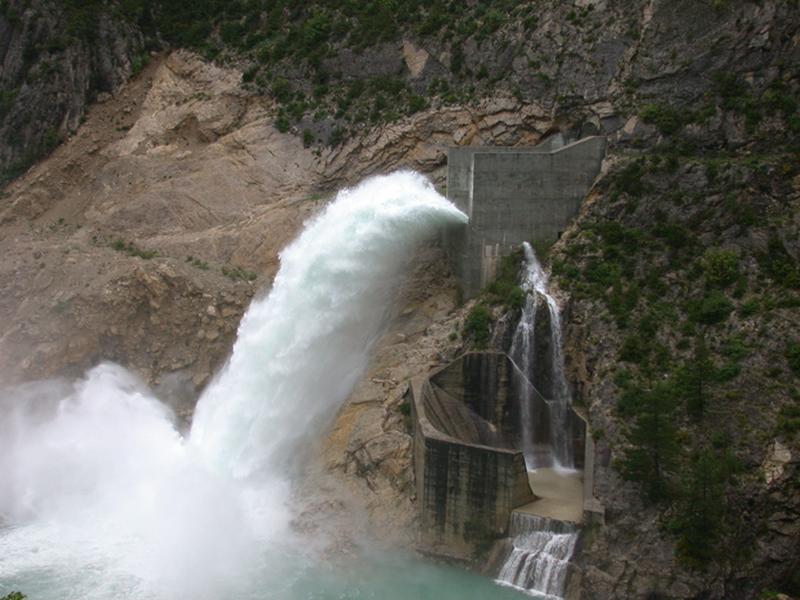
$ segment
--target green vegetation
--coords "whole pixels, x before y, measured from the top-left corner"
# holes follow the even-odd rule
[[[709,248],[704,254],[702,260],[702,266],[708,283],[713,286],[726,287],[735,281],[738,275],[738,257],[735,252],[723,250],[715,248]]]
[[[288,0],[197,0],[121,0],[119,14],[138,25],[150,41],[162,39],[167,43],[196,50],[211,59],[234,57],[248,61],[242,81],[257,92],[270,93],[279,103],[276,125],[284,132],[299,124],[305,145],[315,144],[323,129],[329,131],[326,142],[332,146],[341,143],[351,127],[388,121],[423,110],[435,96],[446,104],[463,100],[475,93],[474,75],[463,52],[463,43],[471,37],[481,43],[489,38],[504,38],[503,31],[516,21],[535,26],[535,7],[521,0],[505,0],[491,4],[464,5],[450,0],[435,0],[425,3],[414,0],[347,2],[315,1],[301,3]],[[412,90],[403,78],[391,76],[352,78],[328,67],[326,61],[345,48],[357,54],[376,44],[396,41],[406,37],[435,37],[448,43],[451,54],[448,78],[433,80],[426,91]],[[100,13],[108,9],[104,0],[69,0],[65,5],[68,35],[78,39],[91,39]],[[315,122],[333,119],[336,127],[317,128]],[[486,78],[483,87],[492,87],[500,78]],[[302,81],[295,76],[298,68],[306,72]]]
[[[469,312],[464,322],[463,329],[463,334],[464,338],[473,340],[477,348],[482,349],[486,347],[489,341],[491,333],[491,327],[493,319],[490,311],[485,305],[478,303]]]
[[[255,281],[257,277],[256,273],[237,266],[221,266],[221,273],[233,281],[243,281],[250,282]]]
[[[800,378],[800,343],[796,342],[792,342],[786,345],[786,359],[791,370]]]
[[[714,375],[714,364],[710,356],[705,340],[702,336],[698,336],[695,341],[693,354],[684,364],[677,374],[676,381],[677,387],[676,392],[684,401],[687,413],[693,420],[698,421],[703,417],[710,394],[709,387]]]
[[[523,307],[525,302],[525,293],[518,285],[520,270],[523,256],[521,250],[501,258],[496,279],[484,288],[481,293],[481,298],[490,305],[502,305],[508,309],[519,309]]]
[[[625,453],[621,466],[623,476],[629,480],[641,482],[649,500],[654,502],[668,498],[670,494],[667,476],[675,467],[678,452],[677,433],[674,415],[676,408],[674,390],[667,384],[659,383],[649,390],[640,390],[629,408],[634,415],[633,422],[628,438],[631,445]]]
[[[0,90],[0,121],[10,112],[19,90],[17,89],[7,89],[3,90]]]
[[[18,591],[14,591],[0,598],[0,600],[24,600],[27,596]]]
[[[735,456],[749,462],[761,459],[751,449],[778,435],[794,440],[800,428],[800,341],[790,338],[784,347],[769,337],[771,318],[791,327],[800,306],[800,272],[793,235],[794,207],[784,200],[800,170],[793,154],[778,146],[774,154],[708,150],[697,145],[680,126],[675,111],[654,106],[640,112],[666,136],[652,149],[616,166],[598,185],[605,202],[589,207],[579,219],[579,230],[551,256],[552,272],[561,287],[568,290],[579,310],[614,337],[619,369],[614,380],[618,390],[616,409],[623,431],[604,435],[616,458],[614,464],[623,479],[637,483],[644,500],[659,511],[662,525],[675,536],[677,558],[692,569],[705,569],[711,562],[731,566],[745,559],[757,535],[740,521],[748,487],[757,484],[751,471],[742,471]],[[735,99],[746,93],[757,98],[746,84],[727,82],[733,88],[717,91]],[[703,109],[686,113],[681,123],[696,122]],[[764,413],[764,423],[752,423],[753,409]],[[783,99],[775,98],[775,114],[783,114]],[[739,243],[748,236],[759,243]]]
[[[209,270],[209,264],[205,261],[199,258],[190,255],[186,257],[186,262],[192,265],[192,266],[201,270]]]
[[[115,239],[110,245],[114,250],[132,256],[148,260],[158,256],[158,252],[155,250],[145,250],[138,247],[132,242],[126,242],[122,239]]]
[[[683,123],[681,112],[677,109],[670,106],[657,104],[647,104],[640,110],[639,115],[646,123],[654,124],[663,135],[671,135],[675,133],[682,127]]]
[[[688,312],[690,319],[698,323],[708,325],[713,325],[718,324],[726,320],[734,309],[733,303],[721,291],[715,290],[710,292],[700,299],[691,301],[687,304]]]
[[[800,288],[800,270],[785,248],[782,241],[774,234],[769,237],[767,252],[762,254],[758,257],[761,269],[768,276],[777,284],[787,288],[791,288],[795,289]]]
[[[779,415],[778,424],[778,430],[791,436],[800,430],[800,403],[782,407]]]
[[[681,494],[676,506],[675,514],[668,526],[670,530],[678,535],[677,554],[685,563],[697,568],[702,568],[709,563],[718,555],[717,548],[722,531],[725,508],[725,486],[730,476],[729,460],[708,449],[704,448],[691,458],[689,468],[681,482]]]

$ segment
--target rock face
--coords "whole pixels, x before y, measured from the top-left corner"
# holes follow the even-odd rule
[[[63,4],[44,0],[9,0],[3,3],[0,15],[0,165],[0,182],[23,171],[44,152],[49,152],[62,140],[77,129],[85,115],[89,103],[98,96],[118,89],[131,75],[134,58],[143,59],[143,38],[136,28],[104,11],[85,17],[92,20],[87,31],[83,29],[77,15]]]
[[[177,54],[158,60],[112,98],[93,107],[84,126],[51,157],[9,188],[2,216],[2,243],[8,259],[1,267],[4,292],[1,302],[9,323],[0,342],[0,359],[9,379],[44,377],[59,373],[76,374],[99,360],[112,359],[131,366],[153,383],[163,374],[184,370],[195,385],[202,385],[229,350],[239,317],[256,288],[250,280],[256,272],[266,282],[277,269],[277,252],[317,206],[309,191],[314,179],[313,157],[291,139],[272,129],[260,105],[238,91],[238,73],[212,67],[187,54]]]
[[[766,165],[757,168],[733,162],[720,166],[720,173],[710,180],[705,163],[681,160],[674,172],[644,169],[640,176],[641,188],[631,190],[621,183],[619,171],[612,171],[599,185],[574,226],[556,246],[552,260],[560,287],[571,292],[565,308],[565,353],[578,402],[585,404],[597,442],[595,494],[606,507],[606,526],[590,532],[579,558],[583,571],[584,597],[644,597],[653,592],[676,598],[694,598],[706,592],[711,598],[751,598],[764,589],[794,589],[800,540],[794,525],[800,515],[800,496],[796,487],[798,436],[785,419],[797,409],[797,374],[786,357],[800,326],[796,284],[789,283],[798,265],[794,257],[800,195],[796,168],[780,174]],[[639,485],[623,480],[621,473],[639,413],[625,404],[634,395],[659,385],[670,385],[671,419],[678,432],[674,463],[661,475],[670,483],[673,501],[648,502]],[[674,553],[681,543],[679,534],[671,535],[663,523],[679,523],[691,506],[681,499],[699,452],[711,452],[735,471],[713,502],[718,515],[712,561],[701,570]],[[704,415],[691,414],[685,383],[688,372],[703,377]],[[620,278],[612,286],[596,270],[618,273]],[[778,274],[772,266],[776,260],[788,266]],[[729,265],[720,272],[720,257]],[[738,203],[733,210],[726,197]]]

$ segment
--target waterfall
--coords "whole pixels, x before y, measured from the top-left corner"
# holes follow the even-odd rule
[[[281,253],[281,267],[268,294],[253,301],[242,320],[229,361],[200,398],[190,436],[182,438],[167,407],[131,373],[118,365],[100,364],[76,382],[42,382],[0,392],[0,590],[22,589],[34,599],[168,598],[320,598],[297,583],[312,568],[306,555],[313,541],[292,530],[291,486],[304,454],[364,372],[370,348],[382,332],[398,281],[417,242],[448,223],[465,223],[466,217],[437,193],[426,179],[410,172],[369,179],[354,189],[342,191],[322,214],[308,222],[299,237]]]
[[[540,474],[554,468],[557,473],[574,468],[570,422],[571,397],[564,371],[560,315],[558,305],[548,289],[548,279],[529,243],[524,243],[525,267],[521,286],[526,293],[526,301],[512,341],[511,356],[527,379],[520,378],[518,387],[520,404],[522,449],[528,469],[532,474],[541,469]],[[557,600],[563,597],[569,563],[576,545],[579,533],[576,524],[516,511],[511,514],[509,533],[513,546],[498,576],[498,582],[524,591],[532,596],[546,600]],[[549,319],[549,365],[551,398],[544,401],[547,411],[534,411],[535,402],[543,403],[527,381],[537,386],[536,363],[548,357],[536,357],[536,316],[543,299],[547,308]],[[536,416],[541,417],[546,412],[546,439],[536,439]]]
[[[546,455],[536,449],[538,441],[534,432],[533,399],[530,387],[521,381],[519,386],[521,407],[522,431],[522,449],[529,470],[542,467],[571,468],[575,465],[570,437],[569,412],[571,397],[564,370],[561,330],[560,312],[555,298],[549,293],[547,276],[530,245],[526,241],[523,245],[525,265],[521,286],[526,293],[526,298],[518,325],[514,333],[510,352],[511,357],[532,384],[537,385],[534,369],[536,359],[534,339],[537,311],[543,298],[548,310],[550,328],[550,360],[549,368],[552,379],[552,396],[547,402],[549,417],[549,436],[550,446]]]
[[[563,595],[569,561],[577,544],[578,530],[574,524],[522,513],[513,512],[510,520],[509,535],[513,537],[513,547],[498,577],[499,583],[517,588],[535,597],[544,600],[560,600]]]

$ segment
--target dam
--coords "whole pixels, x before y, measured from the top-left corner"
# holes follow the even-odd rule
[[[558,134],[533,149],[460,147],[448,150],[447,196],[469,219],[467,224],[447,229],[443,239],[451,268],[466,298],[473,297],[495,279],[501,257],[523,248],[525,255],[524,271],[520,274],[525,300],[510,346],[489,352],[468,352],[426,377],[412,381],[407,393],[414,426],[414,461],[420,529],[420,547],[431,554],[465,560],[487,555],[499,582],[543,598],[569,597],[568,587],[576,578],[569,562],[577,546],[582,524],[603,522],[603,509],[593,497],[594,445],[584,414],[574,405],[564,369],[559,306],[548,290],[547,277],[529,243],[554,243],[571,222],[598,175],[605,150],[605,138],[589,137],[569,143]]]
[[[550,244],[558,239],[576,215],[600,170],[605,151],[605,136],[592,136],[573,141],[565,140],[561,134],[556,134],[537,146],[530,148],[506,147],[453,147],[448,149],[447,198],[467,215],[470,224],[446,231],[444,242],[452,269],[467,299],[473,297],[496,276],[500,258],[519,248],[523,242]]]

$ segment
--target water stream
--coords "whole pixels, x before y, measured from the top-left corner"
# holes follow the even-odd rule
[[[537,386],[536,361],[549,363],[551,397],[546,400],[548,422],[546,429],[548,434],[545,440],[537,440],[535,419],[543,413],[534,410],[534,392],[523,381],[519,381],[522,425],[522,449],[528,470],[535,474],[538,469],[553,470],[556,477],[574,475],[574,462],[570,426],[570,414],[571,396],[565,375],[561,333],[560,311],[554,297],[549,293],[547,276],[530,245],[524,242],[525,266],[521,286],[526,293],[526,301],[512,341],[511,357],[533,385]],[[498,576],[498,582],[524,591],[530,595],[545,600],[555,600],[563,598],[569,563],[578,540],[579,533],[575,524],[521,512],[512,512],[508,534],[512,541],[512,547]],[[536,356],[536,316],[542,301],[547,306],[549,320],[549,358]]]
[[[364,372],[370,348],[383,329],[398,281],[416,244],[447,223],[463,223],[466,217],[416,174],[400,173],[372,179],[342,193],[281,253],[281,266],[269,294],[253,302],[242,320],[230,359],[200,398],[190,435],[180,436],[170,410],[132,374],[118,365],[100,364],[79,380],[40,382],[2,391],[0,404],[0,596],[16,589],[42,600],[171,599],[450,598],[504,598],[509,592],[465,573],[371,553],[331,565],[313,552],[315,540],[293,529],[292,489],[311,444]]]
[[[548,278],[530,245],[526,241],[523,245],[525,264],[521,285],[526,294],[526,299],[519,322],[514,334],[510,353],[512,358],[533,385],[538,386],[534,366],[537,359],[535,337],[537,311],[542,301],[546,304],[549,316],[549,368],[552,392],[547,400],[549,419],[549,444],[546,452],[536,451],[539,444],[533,429],[533,420],[531,413],[533,402],[530,387],[521,385],[523,451],[529,470],[544,467],[570,469],[575,466],[569,428],[569,411],[571,397],[564,371],[564,361],[562,345],[560,312],[557,302],[548,290]]]
[[[577,527],[573,524],[537,516],[514,512],[510,518],[509,534],[513,539],[513,547],[500,572],[498,580],[509,586],[522,590],[530,595],[543,600],[558,600],[563,597],[569,561],[574,551],[578,536]]]

